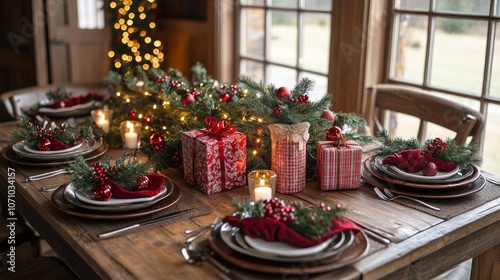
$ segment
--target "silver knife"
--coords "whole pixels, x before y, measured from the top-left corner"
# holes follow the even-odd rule
[[[103,238],[111,236],[118,233],[132,229],[138,227],[156,222],[169,218],[170,218],[195,210],[192,208],[190,209],[182,210],[174,212],[161,216],[158,217],[148,221],[131,225],[123,228],[100,234],[98,238]]]

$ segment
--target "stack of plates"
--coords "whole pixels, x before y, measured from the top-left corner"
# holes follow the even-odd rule
[[[33,149],[28,147],[22,142],[16,143],[2,151],[3,156],[10,161],[21,164],[32,165],[41,165],[64,164],[68,163],[74,160],[78,155],[82,155],[86,159],[92,159],[101,155],[107,151],[107,145],[100,139],[91,139],[89,140],[85,140],[81,143],[77,145],[64,150],[42,151]]]
[[[104,219],[121,219],[146,215],[168,208],[177,202],[182,194],[169,178],[166,178],[164,185],[158,194],[151,197],[127,199],[120,199],[112,198],[107,201],[100,201],[95,199],[91,191],[84,191],[76,188],[70,183],[55,190],[52,196],[52,201],[56,207],[65,212],[73,215],[87,218]]]
[[[458,168],[449,172],[439,172],[434,176],[424,176],[421,172],[413,173],[408,173],[403,171],[395,166],[382,164],[383,157],[374,156],[365,160],[363,165],[362,178],[364,181],[378,188],[382,189],[386,188],[397,194],[407,195],[415,197],[428,198],[450,198],[466,196],[481,190],[485,184],[485,180],[478,169],[475,165],[469,165],[463,169]]]
[[[252,238],[246,235],[236,227],[234,227],[227,223],[224,223],[215,228],[209,242],[212,248],[216,254],[230,262],[241,267],[261,272],[281,274],[284,273],[314,273],[327,271],[339,268],[353,263],[358,260],[368,252],[369,248],[367,239],[363,232],[355,234],[351,231],[340,232],[324,242],[312,247],[300,248],[281,242],[270,242],[260,238]]]
[[[92,110],[102,107],[102,101],[96,101],[92,100],[88,102],[81,104],[76,105],[69,107],[59,108],[55,108],[43,107],[42,103],[43,104],[48,104],[48,100],[45,100],[37,104],[28,110],[24,111],[27,115],[32,116],[40,115],[49,117],[50,118],[64,118],[85,116],[89,115]]]

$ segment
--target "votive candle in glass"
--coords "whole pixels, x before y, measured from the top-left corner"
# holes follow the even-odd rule
[[[140,122],[136,121],[123,121],[120,125],[120,129],[123,143],[125,148],[128,149],[136,149],[140,148],[140,143],[142,130],[142,126]]]
[[[96,109],[91,111],[91,115],[93,120],[96,125],[104,131],[104,133],[109,133],[111,125],[111,121],[113,110],[109,109]]]
[[[248,175],[248,181],[249,193],[251,201],[268,200],[274,198],[276,185],[277,177],[276,173],[271,170],[258,169],[258,170],[251,171]]]

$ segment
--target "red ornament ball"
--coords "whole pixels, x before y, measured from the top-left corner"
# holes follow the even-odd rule
[[[422,172],[424,176],[434,176],[437,174],[438,170],[438,169],[435,163],[431,162],[427,162],[426,165],[425,163],[422,169]]]
[[[105,183],[102,183],[94,189],[93,194],[95,199],[101,201],[106,201],[110,199],[112,195],[112,191],[111,186]]]
[[[277,98],[280,99],[287,97],[290,97],[291,94],[288,88],[284,87],[281,87],[277,89],[276,94]]]
[[[148,116],[144,116],[143,119],[143,123],[146,124],[150,124],[151,120],[152,119]]]
[[[327,109],[325,110],[324,110],[321,116],[321,118],[331,121],[333,124],[335,121],[335,114],[331,111]]]
[[[144,175],[141,175],[137,178],[136,183],[136,187],[135,185],[136,190],[138,190],[147,189],[149,186],[149,179],[148,177]]]
[[[155,132],[151,135],[150,140],[150,144],[154,146],[162,146],[165,140],[163,134],[160,132]]]
[[[256,138],[251,141],[251,142],[253,146],[259,146],[261,143],[259,138]]]
[[[46,138],[43,138],[39,140],[37,144],[38,149],[42,151],[49,151],[51,148],[51,142],[50,140]]]
[[[136,116],[136,112],[133,110],[131,110],[129,111],[129,115],[131,118],[135,118]]]
[[[232,96],[231,95],[227,93],[223,93],[222,95],[221,93],[221,100],[222,102],[226,102],[230,100]]]
[[[189,93],[185,93],[182,97],[181,100],[183,105],[186,106],[194,102],[195,100],[195,98],[193,94]]]

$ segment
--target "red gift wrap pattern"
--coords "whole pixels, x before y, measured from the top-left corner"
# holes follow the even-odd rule
[[[201,191],[209,195],[246,185],[246,135],[236,131],[229,133],[224,137],[212,137],[206,129],[183,132],[181,136],[183,159],[184,179],[190,184],[195,186]]]
[[[292,125],[280,124],[270,124],[269,128],[271,132],[271,139],[272,143],[271,152],[271,169],[277,174],[276,191],[280,193],[296,193],[304,190],[306,183],[306,165],[307,149],[306,144],[309,137],[308,131],[310,123],[301,123]]]
[[[331,141],[318,141],[316,144],[316,154],[317,158],[316,173],[317,179],[321,190],[330,190],[353,189],[359,188],[361,175],[362,147],[356,141],[346,141],[344,145],[338,145]]]

